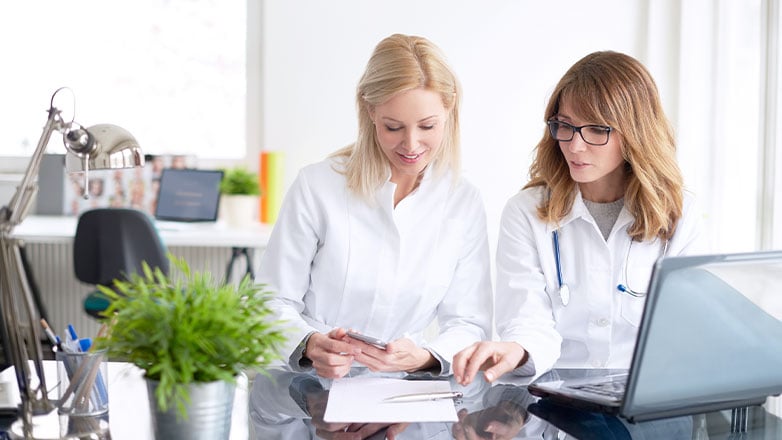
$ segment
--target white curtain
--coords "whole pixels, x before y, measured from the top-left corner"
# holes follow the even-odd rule
[[[696,193],[704,211],[707,241],[711,246],[710,252],[740,252],[764,249],[782,249],[782,190],[782,171],[781,134],[776,134],[782,120],[776,104],[782,101],[779,96],[780,21],[778,0],[646,0],[646,47],[641,50],[660,87],[666,109],[676,129],[679,146],[679,160],[688,188]],[[782,415],[782,402],[778,396],[767,400],[766,407],[773,414]]]
[[[676,129],[679,147],[678,154],[687,187],[695,193],[704,211],[706,241],[711,247],[709,252],[740,252],[772,247],[770,237],[761,237],[763,221],[773,209],[773,204],[763,198],[762,169],[768,149],[763,149],[765,90],[764,25],[766,4],[759,0],[648,0],[646,6],[646,47],[641,50],[649,67],[658,82],[666,109]]]

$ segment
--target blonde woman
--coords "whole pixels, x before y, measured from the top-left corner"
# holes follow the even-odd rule
[[[342,378],[354,366],[382,372],[425,372],[436,375],[450,375],[453,355],[471,343],[487,338],[491,322],[491,289],[485,214],[482,198],[476,188],[460,177],[459,120],[460,86],[437,46],[423,38],[396,34],[379,42],[356,89],[359,127],[357,141],[323,161],[302,169],[287,194],[261,262],[258,280],[277,293],[272,303],[280,318],[290,323],[289,343],[283,355],[288,367],[298,371],[312,369],[323,378]],[[346,336],[349,329],[388,343],[384,348]],[[440,334],[424,345],[423,332],[436,318]]]
[[[684,191],[672,128],[666,119],[654,80],[641,62],[624,54],[608,51],[589,54],[570,68],[556,86],[545,111],[546,132],[536,148],[536,156],[530,168],[530,180],[520,192],[509,200],[503,212],[497,249],[496,316],[499,341],[476,343],[455,356],[453,369],[459,383],[470,383],[481,369],[489,382],[510,371],[520,375],[538,375],[555,366],[629,368],[653,264],[659,257],[692,253],[698,249],[699,214],[694,210],[692,197]]]

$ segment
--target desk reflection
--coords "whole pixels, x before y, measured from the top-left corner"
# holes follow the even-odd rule
[[[507,385],[492,386],[483,381],[476,381],[467,387],[462,387],[449,378],[452,389],[462,391],[464,395],[462,399],[455,402],[459,422],[402,423],[390,426],[383,424],[329,424],[324,422],[322,417],[327,404],[330,381],[308,374],[272,369],[269,374],[256,376],[250,395],[250,425],[251,439],[283,439],[290,440],[313,439],[384,439],[387,433],[397,432],[396,439],[509,439],[542,438],[543,429],[548,425],[527,412],[526,407],[535,400],[523,386]],[[364,369],[355,368],[350,372],[353,377],[370,373]],[[422,377],[393,375],[388,377],[403,377],[414,380]]]
[[[499,439],[632,439],[729,439],[782,438],[782,425],[779,418],[768,413],[761,407],[751,409],[749,430],[738,437],[730,432],[730,411],[658,420],[632,424],[619,417],[567,408],[528,394],[524,378],[505,377],[491,385],[479,379],[467,387],[462,387],[449,378],[452,389],[464,392],[462,400],[455,402],[459,422],[402,423],[394,425],[378,424],[330,424],[323,421],[331,381],[307,373],[296,373],[280,369],[270,369],[267,374],[259,374],[255,377],[249,398],[250,439],[257,440],[281,439],[290,440],[315,439],[360,439],[381,440],[395,433],[396,439],[454,439],[458,440]],[[366,369],[353,368],[351,376],[370,374]],[[410,381],[421,377],[406,376]],[[590,370],[584,370],[584,374],[590,374]]]

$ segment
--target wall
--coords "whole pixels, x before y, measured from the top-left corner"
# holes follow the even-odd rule
[[[22,178],[22,174],[0,174],[0,206],[4,206],[8,204],[15,191],[19,183]]]
[[[262,48],[263,101],[261,148],[283,150],[286,154],[285,181],[288,188],[300,167],[321,159],[336,149],[352,142],[356,133],[355,88],[373,48],[383,38],[395,32],[425,36],[442,48],[460,79],[464,90],[462,113],[463,164],[466,176],[482,190],[487,209],[490,243],[494,247],[501,210],[506,200],[525,183],[532,152],[544,129],[543,111],[551,89],[569,66],[589,52],[608,49],[622,51],[641,58],[644,2],[615,0],[541,2],[512,0],[493,0],[477,2],[443,0],[423,2],[407,0],[381,4],[359,0],[330,2],[304,0],[295,2],[267,1],[263,5]]]

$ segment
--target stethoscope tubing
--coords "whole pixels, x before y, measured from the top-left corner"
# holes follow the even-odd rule
[[[560,256],[560,252],[559,237],[558,230],[554,230],[552,233],[552,237],[554,249],[554,254],[556,266],[556,271],[558,282],[560,289],[564,285],[563,280],[561,263]]]
[[[558,292],[563,306],[567,306],[570,299],[570,294],[568,285],[563,282],[563,277],[560,257],[559,230],[557,229],[552,232],[552,237],[553,243],[557,277],[559,286]]]
[[[570,299],[570,294],[568,285],[563,280],[563,275],[561,261],[561,256],[559,240],[559,229],[555,229],[552,233],[552,239],[556,268],[557,279],[559,287],[559,295],[563,306],[567,306]],[[641,298],[646,296],[647,292],[632,290],[627,283],[627,274],[630,251],[632,245],[631,241],[626,254],[623,272],[625,282],[617,285],[617,290],[634,297]],[[661,256],[662,257],[666,255],[668,250],[669,240],[665,240]]]

